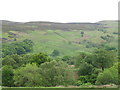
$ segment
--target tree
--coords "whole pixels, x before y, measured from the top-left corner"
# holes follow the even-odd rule
[[[115,55],[113,51],[108,51],[104,49],[100,49],[102,48],[95,50],[93,53],[93,58],[92,56],[93,64],[94,66],[102,69],[103,70],[105,69],[103,68],[108,68],[112,66],[115,59]]]
[[[83,37],[84,33],[85,32],[81,32],[81,36]]]
[[[116,51],[117,51],[117,48],[112,46],[105,46],[105,49],[109,51],[113,50]]]
[[[14,81],[15,86],[32,87],[36,87],[41,86],[43,81],[42,82],[42,77],[40,73],[39,74],[39,69],[36,64],[28,64],[24,67],[21,67],[15,70],[15,74],[14,77],[15,83]]]
[[[42,64],[41,63],[40,69],[41,67],[41,71],[40,72],[43,77],[43,84],[44,82],[43,86],[52,86],[61,85],[65,85],[73,83],[74,77],[73,76],[73,72],[69,69],[67,64],[62,61],[54,61],[54,60],[50,62],[46,62]]]
[[[10,63],[11,66],[15,69],[23,65],[24,64],[23,57],[22,57],[19,55],[15,54],[4,58],[3,61],[3,62],[5,65]],[[9,58],[8,60],[6,59]],[[9,60],[10,58],[10,62]],[[5,61],[4,62],[4,60],[5,60]]]
[[[90,64],[89,64],[86,62],[82,62],[79,67],[78,74],[79,75],[83,75],[81,76],[88,75],[92,74],[92,73],[94,69],[94,67]]]
[[[16,62],[11,56],[7,56],[5,57],[4,57],[2,61],[2,65],[9,65],[13,67],[15,67],[13,66],[17,63]]]
[[[18,55],[25,54],[26,52],[24,48],[23,49],[24,43],[22,42],[16,42],[15,44],[15,48],[17,52]]]
[[[25,52],[31,52],[33,49],[31,45],[25,43],[24,42],[22,47],[25,49]]]
[[[32,40],[26,39],[24,41],[23,39],[24,46],[23,46],[26,51],[27,52],[31,52],[33,48],[31,47],[33,47],[33,43]]]
[[[111,68],[105,69],[104,72],[99,74],[97,78],[96,84],[103,84],[101,85],[110,84],[119,84],[118,79],[118,68],[112,67]]]
[[[14,82],[13,78],[14,74],[13,69],[11,66],[3,66],[2,69],[2,86],[8,86],[9,87],[14,86]]]
[[[2,47],[2,57],[4,57],[8,55],[18,54],[19,55],[28,53],[26,52],[31,52],[33,48],[33,42],[30,40],[26,39],[20,42],[15,42],[8,44],[3,44]]]
[[[2,57],[4,57],[8,55],[11,55],[16,54],[17,50],[16,52],[15,45],[11,44],[10,45],[8,44],[2,44]]]
[[[51,56],[55,57],[60,55],[58,54],[60,54],[58,50],[54,50],[51,55]]]
[[[31,62],[33,58],[31,53],[27,54],[25,54],[21,55],[22,59],[22,63],[26,65],[26,64],[31,63]]]
[[[31,46],[33,46],[33,44],[32,40],[26,39],[22,41]]]
[[[67,63],[67,64],[72,65],[74,64],[74,60],[73,57],[69,56],[65,56],[61,59]]]
[[[7,56],[2,59],[2,65],[9,65],[13,67],[13,69],[15,69],[19,67],[27,64],[28,62],[29,64],[32,59],[32,55],[31,54],[27,54],[21,55],[14,54],[14,55]]]
[[[52,59],[50,57],[49,58],[47,54],[43,53],[38,53],[40,54],[36,54],[32,55],[32,58],[31,63],[35,63],[39,66],[41,64],[45,62],[50,62]]]
[[[84,62],[86,58],[87,58],[89,54],[84,52],[80,52],[79,55],[78,55],[74,57],[75,61],[75,66],[78,67],[80,66],[82,62]]]

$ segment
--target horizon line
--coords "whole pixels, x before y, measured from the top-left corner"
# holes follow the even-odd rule
[[[36,20],[30,21],[32,20],[28,21],[24,21],[26,22],[20,21],[8,20],[3,20],[5,19],[1,20],[0,21],[3,21],[13,22],[20,23],[25,23],[34,22],[43,22],[56,23],[94,23],[106,21],[120,21],[118,20],[102,20],[94,22],[77,22],[79,21],[75,22],[74,20],[74,22],[70,21],[72,22],[64,22],[52,21],[48,21],[44,20],[46,21],[37,20],[37,21]]]

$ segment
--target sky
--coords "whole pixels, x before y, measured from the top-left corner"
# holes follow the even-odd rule
[[[60,22],[64,22],[62,23],[71,22],[96,22],[104,20],[117,20],[118,18],[118,1],[120,0],[0,0],[0,12],[1,10],[0,16],[0,20],[7,20],[19,22],[37,21],[43,21]]]

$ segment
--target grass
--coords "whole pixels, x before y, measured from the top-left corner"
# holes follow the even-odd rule
[[[117,22],[110,23],[112,22],[100,22],[108,25],[105,26],[107,27],[111,27],[106,29],[108,31],[105,33],[101,32],[103,31],[93,30],[73,30],[69,31],[57,30],[35,30],[31,31],[31,29],[29,32],[29,30],[25,32],[11,31],[9,32],[13,32],[17,34],[17,40],[20,41],[27,38],[32,40],[34,43],[34,51],[31,53],[47,52],[45,53],[51,54],[55,48],[57,50],[60,52],[60,56],[69,55],[74,55],[79,52],[85,51],[86,52],[90,52],[95,49],[94,47],[90,48],[86,48],[86,45],[90,46],[89,45],[89,43],[86,43],[88,42],[95,43],[93,44],[98,44],[105,43],[106,41],[102,39],[101,40],[101,36],[103,36],[110,35],[114,37],[114,38],[111,42],[106,44],[107,45],[109,45],[117,48],[118,40],[118,35],[114,34],[113,33],[113,32],[117,32],[116,23]],[[3,33],[3,38],[8,38],[9,34],[7,33]],[[80,31],[84,31],[84,36],[82,37],[80,33],[82,32]],[[86,40],[88,41],[84,43],[83,42],[84,40]]]
[[[102,33],[104,32],[98,31],[87,31],[83,32],[85,33],[83,37],[81,37],[80,32],[82,32],[78,30],[76,31],[70,31],[68,32],[69,31],[53,30],[37,31],[39,30],[35,31],[32,31],[27,34],[25,33],[19,33],[19,35],[20,38],[16,39],[18,40],[22,40],[27,38],[32,40],[34,43],[34,49],[33,53],[44,52],[48,52],[46,53],[51,54],[54,49],[58,50],[59,51],[61,56],[66,55],[72,55],[78,52],[83,51],[90,51],[94,49],[95,48],[86,48],[86,43],[84,44],[79,44],[75,42],[83,42],[81,41],[86,40],[90,42],[99,44],[105,41],[101,39],[100,36],[105,35],[107,35]],[[115,38],[114,41],[113,41],[109,44],[115,46],[117,45],[117,39],[114,35]],[[4,33],[4,37],[7,37],[6,33],[5,35]]]
[[[5,88],[14,88],[12,89],[17,88],[27,88],[25,89],[30,88],[39,88],[37,89],[42,88],[82,88],[80,89],[84,88],[91,89],[95,89],[99,88],[97,89],[108,88],[112,88],[117,89],[118,87],[118,85],[82,85],[80,86],[57,86],[53,87],[55,86],[51,87],[0,87],[0,89]]]

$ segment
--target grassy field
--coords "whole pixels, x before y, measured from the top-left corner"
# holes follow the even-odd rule
[[[11,35],[8,33],[12,33],[16,35],[18,35],[14,37],[17,38],[18,42],[20,40],[27,39],[25,38],[31,39],[34,43],[34,49],[32,53],[45,52],[49,54],[50,54],[54,51],[52,50],[58,50],[60,52],[60,56],[67,55],[74,55],[76,53],[80,52],[85,51],[89,52],[96,48],[96,47],[89,47],[91,44],[95,45],[99,45],[104,43],[112,47],[116,47],[117,49],[118,36],[117,34],[113,34],[114,32],[118,32],[117,29],[117,24],[116,22],[104,21],[103,22],[99,22],[103,24],[108,28],[103,29],[107,32],[105,32],[96,30],[72,30],[68,31],[60,30],[31,30],[26,32],[16,31],[10,31],[6,33],[3,33],[3,38],[7,38],[9,40],[14,39],[9,37]],[[100,37],[102,36],[106,36],[108,35],[113,37],[113,39],[109,42],[107,42]],[[81,36],[81,32],[85,32],[84,33],[83,37]],[[88,46],[88,49],[87,47]]]

